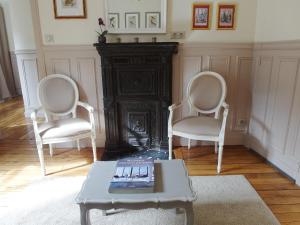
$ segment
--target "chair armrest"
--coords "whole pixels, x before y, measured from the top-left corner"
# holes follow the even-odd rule
[[[38,130],[38,125],[37,116],[38,112],[42,110],[42,107],[40,107],[38,108],[33,110],[33,112],[31,114],[31,118],[33,122],[33,126],[36,140],[37,142],[41,142],[42,140]]]
[[[173,111],[183,106],[183,102],[182,102],[178,104],[172,104],[172,105],[168,107],[169,111]]]
[[[222,107],[223,105],[224,109],[229,109],[229,105],[225,102],[223,102]]]
[[[36,122],[37,122],[37,116],[38,112],[42,110],[42,107],[41,107],[34,109],[30,116],[33,121]]]
[[[223,118],[223,122],[225,118],[225,122],[226,120],[228,115],[229,109],[229,105],[228,104],[224,102],[222,105],[224,107]]]
[[[170,111],[168,121],[168,134],[171,135],[172,135],[171,132],[172,134],[173,119],[173,115],[175,110],[182,107],[184,102],[186,101],[184,99],[181,103],[177,104],[172,104],[172,105],[168,107],[169,111]]]
[[[219,139],[223,141],[221,142],[224,142],[225,131],[227,118],[229,110],[229,106],[228,104],[224,102],[222,105],[224,107],[223,118],[221,128],[219,137],[221,138]],[[224,143],[219,143],[223,145]]]
[[[96,137],[95,121],[94,116],[94,108],[90,105],[89,104],[84,102],[78,101],[78,103],[77,104],[85,109],[89,112],[89,118],[92,129],[93,136]]]
[[[89,113],[93,113],[94,112],[94,108],[90,105],[89,104],[84,102],[78,101],[78,105],[86,109]]]

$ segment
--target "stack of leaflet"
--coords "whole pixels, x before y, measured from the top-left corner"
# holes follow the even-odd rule
[[[155,179],[154,172],[154,163],[153,159],[124,159],[117,162],[115,173],[111,181],[109,189],[109,193],[154,193],[154,180]]]

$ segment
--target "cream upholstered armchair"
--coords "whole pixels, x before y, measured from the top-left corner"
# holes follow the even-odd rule
[[[169,159],[172,159],[172,135],[188,138],[188,149],[190,149],[191,139],[195,140],[210,141],[215,142],[215,152],[218,153],[218,159],[217,172],[220,173],[221,169],[222,157],[224,141],[226,123],[229,107],[228,103],[225,103],[226,91],[226,85],[225,81],[221,75],[217,73],[209,71],[205,71],[198,74],[189,82],[187,90],[187,99],[178,105],[174,104],[169,107],[170,114],[168,124],[169,150]],[[189,102],[190,112],[190,116],[184,118],[177,121],[173,121],[174,111],[182,106],[185,101]],[[224,108],[223,115],[220,120],[219,116],[222,107]],[[193,112],[198,115],[193,116]],[[210,117],[211,113],[215,117]]]
[[[76,84],[72,79],[65,75],[59,74],[52,74],[54,75],[49,75],[40,81],[38,87],[38,99],[41,107],[32,112],[31,117],[33,124],[37,147],[41,168],[42,175],[46,174],[44,159],[43,148],[43,144],[49,144],[51,158],[53,155],[53,149],[52,144],[72,141],[76,141],[77,143],[78,150],[80,150],[80,144],[79,140],[85,138],[91,138],[94,162],[97,160],[95,138],[95,125],[93,113],[93,107],[83,102],[79,102],[79,97],[78,88]],[[77,117],[76,112],[78,106],[82,107],[88,111],[89,115],[89,121]],[[43,111],[45,116],[45,122],[41,123],[38,123],[37,116],[38,111]]]

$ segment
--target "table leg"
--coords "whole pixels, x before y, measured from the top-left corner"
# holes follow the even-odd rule
[[[85,205],[80,205],[80,215],[81,225],[90,225],[90,220],[89,211],[86,207]]]
[[[194,225],[194,218],[193,205],[194,204],[190,203],[186,206],[185,207],[185,225]]]

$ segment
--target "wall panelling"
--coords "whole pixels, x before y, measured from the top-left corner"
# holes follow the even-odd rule
[[[254,49],[254,56],[255,60],[252,79],[252,106],[249,130],[249,136],[248,143],[250,147],[262,155],[292,177],[299,183],[300,181],[299,171],[300,165],[300,138],[299,134],[300,124],[300,71],[300,52],[299,43],[288,42],[286,43],[275,43],[257,44]]]
[[[179,102],[186,97],[186,91],[187,85],[191,78],[201,71],[210,70],[220,73],[225,78],[227,85],[227,96],[226,100],[230,106],[230,110],[225,140],[225,144],[244,144],[244,140],[247,132],[249,117],[251,94],[250,84],[252,65],[252,44],[205,44],[195,43],[193,44],[182,44],[179,51],[180,63],[176,65],[178,67],[173,71],[180,71],[180,74],[175,74],[176,77],[179,81],[176,87],[173,88],[173,101]],[[189,113],[188,105],[185,105],[177,117],[187,116]],[[176,144],[186,145],[187,141],[184,139],[179,139]],[[195,142],[191,143],[195,145],[202,143]],[[175,92],[178,88],[180,92]]]
[[[81,100],[87,102],[94,107],[95,111],[95,117],[97,141],[97,146],[104,146],[105,136],[103,112],[102,91],[102,84],[101,71],[99,66],[100,64],[100,60],[99,56],[94,48],[90,46],[80,46],[68,47],[64,46],[60,47],[55,46],[51,47],[45,47],[44,50],[46,69],[47,75],[56,73],[65,74],[69,76],[74,80],[75,80],[78,86]],[[81,109],[79,112],[82,116],[87,116],[84,110]]]
[[[181,44],[179,48],[179,53],[174,57],[173,80],[173,102],[179,102],[186,97],[186,88],[189,80],[199,72],[206,70],[212,70],[217,72],[224,76],[228,86],[227,101],[230,105],[230,112],[226,136],[226,144],[244,144],[247,128],[250,104],[250,80],[252,60],[252,44],[205,44],[195,43],[193,44]],[[91,46],[44,46],[43,49],[45,60],[46,74],[61,73],[71,76],[79,85],[81,99],[88,102],[95,107],[97,128],[97,146],[104,146],[105,138],[102,93],[102,83],[100,63],[100,58],[95,49]],[[177,114],[177,118],[188,115],[188,107],[184,106],[182,111]],[[36,99],[36,96],[27,93],[24,99]],[[186,140],[180,139],[175,144],[182,145],[186,145]],[[36,86],[38,77],[35,72],[31,75],[36,75],[35,80],[31,85]],[[195,142],[193,144],[202,144]],[[37,93],[34,90],[33,94]]]
[[[25,116],[29,117],[32,110],[36,108],[38,105],[37,96],[36,96],[38,80],[37,61],[36,52],[33,50],[23,50],[21,51],[15,51],[13,54],[15,58],[15,60],[16,66],[13,62],[14,67],[13,72],[14,70],[14,76],[19,76],[20,81],[20,85],[22,92],[24,102]],[[17,69],[16,67],[17,64]]]

